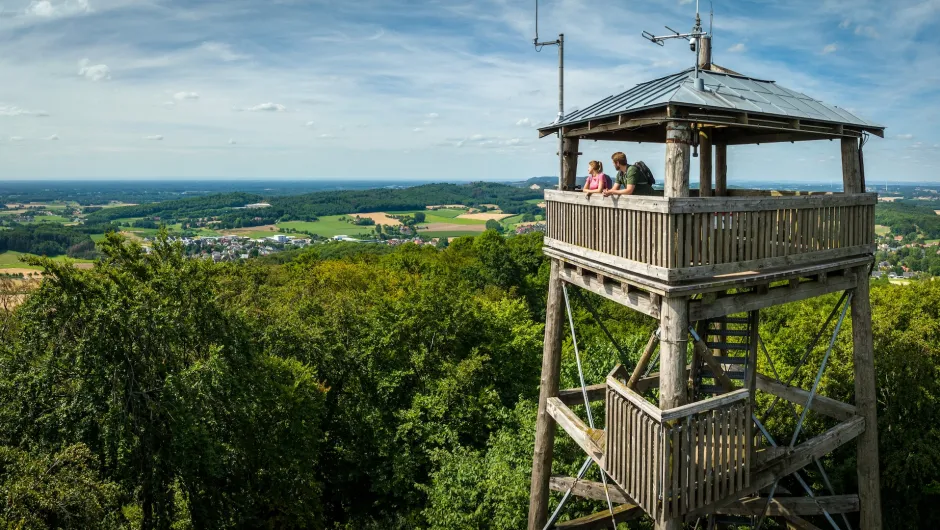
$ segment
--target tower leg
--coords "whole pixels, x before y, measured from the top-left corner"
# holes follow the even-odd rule
[[[860,527],[864,530],[882,530],[882,518],[880,496],[879,459],[876,401],[876,382],[874,368],[871,308],[870,304],[868,266],[857,269],[858,283],[851,304],[853,332],[856,407],[859,414],[865,418],[865,429],[857,441],[857,468],[859,488],[860,512]]]
[[[688,355],[689,299],[685,297],[665,297],[662,303],[660,329],[661,344],[660,349],[660,396],[659,407],[663,410],[674,408],[686,404],[687,392],[686,364]],[[656,530],[680,530],[682,526],[682,519],[661,519],[656,522]]]
[[[548,518],[549,486],[553,456],[553,446],[556,428],[555,420],[546,411],[548,398],[557,396],[559,392],[559,381],[564,307],[560,274],[561,261],[552,260],[547,303],[539,402],[530,491],[530,503],[528,523],[529,530],[542,530]]]

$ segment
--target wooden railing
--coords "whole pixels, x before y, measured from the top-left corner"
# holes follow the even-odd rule
[[[751,451],[747,442],[750,438],[750,406],[746,389],[663,412],[613,377],[608,377],[606,404],[606,447],[605,466],[612,479],[640,506],[653,517],[675,518],[700,508],[734,496],[749,485]]]
[[[869,254],[874,251],[874,212],[877,194],[843,194],[755,197],[664,198],[660,197],[612,197],[546,190],[546,246],[574,255],[662,280],[675,281],[698,279],[726,274],[821,262]]]

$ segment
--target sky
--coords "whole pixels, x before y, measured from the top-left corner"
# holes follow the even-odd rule
[[[557,174],[556,139],[539,139],[535,126],[552,122],[557,111],[557,51],[553,46],[534,51],[534,1],[286,0],[0,0],[0,179],[142,179],[149,178],[511,180]],[[767,79],[846,109],[887,128],[886,139],[873,138],[865,148],[868,182],[939,181],[940,134],[935,132],[940,116],[940,0],[715,0],[713,62],[750,76]],[[687,32],[695,20],[692,0],[540,0],[539,33],[544,41],[566,33],[565,99],[568,112],[648,80],[693,66],[694,56],[680,40],[658,47],[640,37],[643,30],[662,35],[665,25]],[[841,181],[839,142],[806,142],[793,144],[732,147],[729,153],[729,180]],[[646,162],[661,177],[665,153],[662,145],[582,142],[582,174],[591,158],[607,162],[617,149]]]

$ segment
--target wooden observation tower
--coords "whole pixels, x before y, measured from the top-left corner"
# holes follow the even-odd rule
[[[563,139],[563,172],[558,190],[546,190],[547,221],[544,251],[552,260],[530,499],[529,530],[555,525],[548,512],[550,490],[609,502],[610,509],[589,518],[557,524],[559,528],[596,528],[647,513],[660,529],[720,527],[729,524],[760,526],[766,517],[783,519],[790,528],[818,528],[808,520],[817,519],[823,527],[850,529],[847,513],[858,511],[862,530],[881,529],[875,382],[868,274],[873,263],[875,194],[866,192],[861,146],[869,133],[883,138],[885,128],[770,81],[751,78],[710,63],[710,36],[699,37],[698,68],[653,80],[564,117],[539,131],[542,137],[556,133]],[[558,390],[563,327],[574,322],[565,318],[570,288],[586,290],[658,319],[660,324],[636,367],[614,367],[604,382],[569,390]],[[726,182],[728,145],[834,140],[841,150],[843,191],[830,193],[729,189]],[[758,332],[760,309],[838,292],[843,295],[807,353],[835,321],[835,330],[812,389],[793,387],[773,373],[759,373],[755,367],[762,346]],[[665,172],[656,172],[665,189],[653,196],[588,197],[574,190],[580,140],[666,143]],[[817,388],[836,337],[850,309],[854,347],[855,405],[817,395]],[[859,492],[813,491],[800,475],[802,468],[817,469],[829,485],[820,458],[852,440],[856,442]],[[552,477],[552,451],[558,426],[587,453],[582,473],[595,463],[603,471],[604,485],[577,477]],[[761,424],[755,398],[758,391],[795,404],[796,434],[778,441]],[[807,411],[836,419],[835,427],[812,439],[799,436]],[[605,416],[595,425],[588,408],[587,424],[570,406],[604,403]],[[689,190],[692,146],[699,150],[700,189]],[[792,491],[777,486],[785,477]]]

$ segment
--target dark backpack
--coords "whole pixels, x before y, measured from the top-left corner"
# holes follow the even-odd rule
[[[605,190],[607,190],[612,189],[613,185],[613,183],[611,177],[605,173],[603,174],[604,178],[604,183],[603,185]]]
[[[656,183],[655,179],[651,171],[645,163],[641,161],[637,161],[634,165],[638,171],[646,180],[648,185],[652,186]]]

